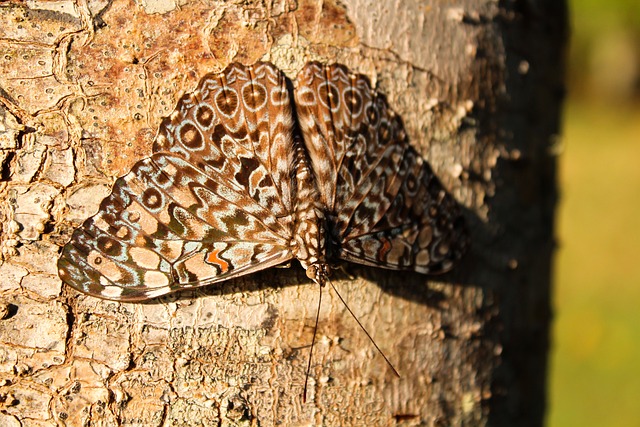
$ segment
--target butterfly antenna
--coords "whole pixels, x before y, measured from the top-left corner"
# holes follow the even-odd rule
[[[318,286],[320,291],[317,311],[315,323],[313,336],[308,359],[308,364],[306,372],[304,388],[303,395],[303,403],[307,402],[306,401],[307,389],[310,370],[312,358],[313,350],[316,338],[319,317],[322,299],[322,286]]]
[[[400,375],[387,357],[383,352],[378,346],[371,336],[361,323],[353,312],[347,304],[336,288],[330,280],[327,280],[346,308],[360,327],[369,339],[373,345],[379,353],[384,359],[390,368],[397,377],[400,377]]]

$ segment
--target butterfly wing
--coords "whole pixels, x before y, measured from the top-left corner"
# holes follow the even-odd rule
[[[300,73],[296,93],[296,107],[306,147],[312,164],[323,203],[327,209],[332,256],[353,262],[392,269],[404,269],[433,274],[449,270],[465,251],[467,240],[464,222],[457,204],[444,189],[429,166],[409,144],[401,120],[390,110],[384,97],[372,90],[369,80],[365,76],[351,74],[343,65],[326,66],[318,63],[308,63]]]
[[[292,231],[293,191],[291,175],[292,153],[292,110],[284,76],[272,64],[260,63],[250,67],[234,64],[221,73],[204,76],[195,91],[183,97],[172,114],[161,123],[150,157],[139,161],[128,174],[117,180],[110,195],[101,203],[99,212],[77,229],[63,251],[58,263],[60,278],[80,291],[104,298],[119,300],[143,300],[186,287],[206,285],[273,266],[292,258],[289,247]]]

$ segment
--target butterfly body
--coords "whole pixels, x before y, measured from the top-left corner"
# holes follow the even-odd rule
[[[314,272],[328,271],[326,252],[326,219],[323,205],[320,200],[314,177],[300,137],[295,137],[294,143],[296,147],[294,167],[296,186],[296,199],[294,228],[291,242],[292,254],[307,272],[308,277],[322,285],[324,281],[324,277]]]
[[[131,301],[148,299],[176,290],[215,283],[298,259],[311,279],[322,285],[330,273],[329,265],[342,260],[391,269],[435,273],[448,271],[464,252],[468,241],[460,209],[418,153],[410,146],[400,119],[389,109],[383,96],[372,90],[367,77],[352,74],[342,65],[307,64],[297,77],[293,97],[285,76],[270,63],[259,63],[252,66],[233,64],[221,73],[204,76],[195,91],[182,97],[173,113],[162,121],[150,157],[138,161],[129,173],[117,180],[110,195],[101,204],[98,213],[76,230],[57,263],[60,277],[68,284],[85,293],[108,299]]]

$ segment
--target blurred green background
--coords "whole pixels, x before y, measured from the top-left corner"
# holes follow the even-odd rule
[[[640,426],[640,0],[569,0],[572,32],[568,60],[568,93],[563,122],[563,149],[560,159],[560,187],[562,196],[558,213],[559,252],[556,259],[555,278],[553,344],[550,363],[548,427],[627,427]]]

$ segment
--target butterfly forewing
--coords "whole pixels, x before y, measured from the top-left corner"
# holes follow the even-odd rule
[[[460,212],[454,200],[446,192],[429,167],[409,144],[401,120],[390,110],[384,97],[373,90],[367,77],[352,74],[344,66],[309,63],[299,73],[296,101],[299,120],[323,202],[327,209],[331,243],[329,251],[335,252],[334,256],[353,262],[394,269],[407,269],[427,273],[438,273],[448,271],[465,250],[466,234]]]
[[[116,181],[111,195],[102,202],[98,213],[75,231],[71,240],[65,247],[58,264],[61,278],[78,290],[101,297],[120,300],[143,300],[185,287],[209,284],[279,264],[293,257],[289,247],[293,225],[294,187],[292,181],[292,109],[284,75],[270,64],[260,63],[250,67],[234,64],[221,73],[205,76],[195,91],[183,97],[172,115],[163,120],[154,144],[152,156],[138,162],[128,174]]]
[[[293,122],[289,93],[284,75],[272,65],[267,63],[259,63],[249,67],[233,63],[223,73],[206,75],[201,81],[196,91],[183,97],[172,115],[164,120],[153,148],[154,153],[168,151],[180,155],[196,166],[200,166],[205,174],[212,174],[255,200],[257,205],[274,213],[277,218],[291,214],[293,207],[293,190],[291,177]]]

